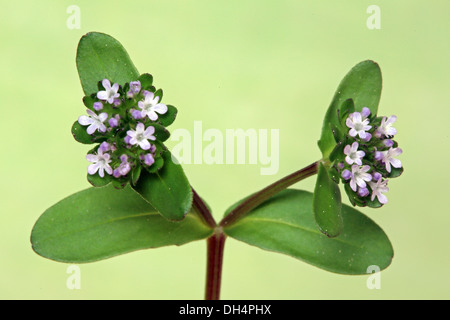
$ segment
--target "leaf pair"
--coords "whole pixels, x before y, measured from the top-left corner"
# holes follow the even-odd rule
[[[345,119],[349,113],[356,111],[360,112],[365,107],[369,108],[373,115],[377,115],[382,86],[381,72],[378,65],[375,62],[367,60],[360,63],[353,67],[340,83],[325,116],[318,145],[322,153],[323,161],[320,166],[316,183],[313,201],[314,216],[317,224],[322,232],[330,237],[335,237],[342,233],[343,227],[343,220],[341,214],[341,198],[339,189],[336,178],[331,166],[332,162],[336,160],[338,154],[343,152],[344,145],[343,142],[345,133],[341,130],[345,129]]]

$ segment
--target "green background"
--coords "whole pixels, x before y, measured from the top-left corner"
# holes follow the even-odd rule
[[[66,196],[88,187],[85,154],[89,148],[73,141],[70,131],[71,125],[84,111],[75,61],[76,48],[80,37],[90,31],[105,32],[118,39],[126,48],[139,71],[153,74],[156,86],[164,89],[164,101],[179,108],[179,117],[170,130],[185,128],[193,132],[194,120],[203,120],[203,129],[280,129],[280,170],[275,176],[260,176],[258,165],[186,165],[185,170],[192,184],[213,208],[217,220],[230,204],[291,172],[318,160],[320,155],[317,145],[323,117],[338,84],[349,69],[362,60],[371,59],[379,63],[383,73],[384,86],[379,111],[381,115],[397,114],[398,141],[403,150],[404,176],[390,182],[389,203],[381,209],[361,209],[385,230],[393,243],[395,255],[392,265],[381,273],[381,290],[369,290],[366,285],[367,276],[343,276],[326,272],[289,257],[264,251],[228,238],[226,243],[223,276],[222,299],[450,299],[449,208],[444,204],[448,201],[449,115],[449,8],[448,1],[213,1],[45,1],[3,2],[0,12],[1,129],[0,244],[0,299],[203,299],[206,241],[184,245],[137,252],[96,263],[81,265],[81,290],[69,290],[66,286],[68,265],[41,258],[30,249],[29,236],[34,223],[43,211]],[[381,30],[368,30],[366,7],[376,3],[381,9]],[[67,8],[74,4],[81,8],[81,30],[71,30],[66,26]],[[315,178],[300,182],[296,187],[312,191]]]

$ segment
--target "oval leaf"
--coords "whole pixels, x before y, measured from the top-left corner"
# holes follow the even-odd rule
[[[376,115],[381,94],[382,84],[381,70],[375,62],[368,60],[359,63],[351,69],[341,82],[326,113],[324,120],[320,139],[318,142],[319,147],[322,152],[324,159],[327,159],[334,148],[336,144],[331,130],[330,129],[330,123],[339,127],[339,122],[338,110],[345,100],[352,99],[356,110],[360,112],[363,107],[368,107],[371,111],[372,115]]]
[[[170,245],[181,245],[193,241],[203,239],[211,235],[212,231],[195,212],[190,212],[182,222],[171,222],[164,218],[134,191],[129,186],[121,190],[117,190],[112,186],[101,188],[91,188],[72,195],[46,210],[36,223],[32,231],[31,240],[33,250],[41,256],[58,261],[74,263],[85,263],[104,259],[137,250],[160,247]]]
[[[175,164],[172,160],[170,152],[165,151],[162,156],[164,161],[164,165],[161,169],[154,173],[150,173],[146,170],[141,171],[141,175],[134,188],[137,192],[167,219],[172,220],[182,220],[189,211],[192,205],[193,194],[189,183],[180,164]]]
[[[78,121],[75,121],[72,127],[71,131],[73,136],[75,140],[83,144],[92,144],[96,142],[95,140],[96,140],[94,136],[88,134],[85,126],[80,125]]]
[[[98,82],[106,78],[112,82],[117,83],[122,86],[126,83],[137,80],[139,76],[138,71],[130,59],[129,55],[120,43],[112,37],[103,33],[91,32],[82,37],[78,45],[76,60],[77,67],[82,87],[85,94],[88,95],[98,92]]]
[[[313,198],[313,210],[315,219],[322,233],[323,233],[330,237],[336,237],[341,233],[343,226],[341,214],[341,207],[342,207],[340,191],[338,186],[330,177],[325,167],[320,162]]]
[[[157,121],[162,125],[166,127],[170,125],[174,122],[178,112],[177,108],[171,105],[167,105],[168,109],[168,110],[165,114],[159,115],[158,119]]]
[[[258,207],[243,218],[228,227],[224,228],[224,232],[231,237],[262,249],[286,254],[323,269],[340,274],[366,274],[368,266],[377,265],[382,270],[390,265],[393,255],[393,250],[389,239],[380,227],[363,214],[351,207],[344,205],[341,211],[344,227],[340,236],[335,238],[328,238],[317,229],[312,210],[313,195],[309,192],[290,189],[283,191]]]

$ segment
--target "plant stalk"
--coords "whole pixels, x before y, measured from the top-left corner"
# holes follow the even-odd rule
[[[206,224],[213,229],[217,226],[217,224],[211,213],[209,209],[201,198],[195,190],[195,189],[191,187],[193,194],[193,209],[194,207],[203,219]]]
[[[224,247],[226,236],[223,232],[221,227],[217,227],[214,233],[207,241],[207,268],[206,279],[205,296],[205,300],[220,300],[221,279],[222,275],[223,259]]]
[[[237,221],[247,213],[262,203],[283,190],[300,181],[317,173],[318,169],[319,161],[312,164],[289,175],[283,178],[254,194],[245,200],[235,208],[217,225],[209,209],[193,188],[193,206],[204,220],[207,225],[214,229],[214,234],[207,239],[207,265],[205,294],[205,300],[220,300],[220,295],[224,248],[226,236],[222,229]]]

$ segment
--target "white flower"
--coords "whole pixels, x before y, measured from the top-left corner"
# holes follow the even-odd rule
[[[152,121],[156,121],[158,118],[158,113],[160,114],[164,114],[168,111],[168,107],[164,104],[162,103],[158,103],[159,101],[159,97],[154,95],[154,93],[152,92],[147,91],[144,96],[144,100],[138,102],[138,107],[143,110],[141,112],[141,117],[143,118],[147,115]]]
[[[370,171],[370,166],[366,165],[362,166],[357,165],[353,165],[352,168],[352,172],[351,176],[350,185],[351,189],[355,192],[357,191],[357,185],[361,188],[366,188],[366,181],[370,181],[372,180],[372,176],[366,172]]]
[[[397,130],[393,127],[392,128],[393,123],[397,120],[397,118],[394,114],[387,119],[386,117],[383,117],[381,122],[380,127],[377,128],[377,132],[386,136],[392,136],[396,134],[397,134]]]
[[[138,144],[143,150],[148,150],[152,147],[148,139],[152,140],[156,140],[156,137],[152,135],[155,131],[155,128],[152,126],[145,128],[144,124],[140,123],[138,123],[136,127],[136,130],[131,130],[127,131],[127,136],[131,137],[130,138],[129,143],[132,145]]]
[[[115,83],[111,86],[111,82],[107,79],[102,80],[102,84],[105,89],[104,91],[99,91],[97,94],[97,98],[101,100],[107,101],[110,105],[114,103],[114,99],[119,97],[120,96],[118,92],[119,88],[119,84]]]
[[[395,168],[401,168],[402,164],[400,160],[395,158],[394,157],[398,156],[403,153],[401,148],[390,148],[389,150],[385,151],[381,151],[379,152],[381,160],[385,165],[387,170],[390,174],[391,170],[391,165]]]
[[[90,175],[94,175],[97,171],[99,172],[99,176],[103,178],[104,176],[104,171],[105,171],[110,175],[114,172],[109,164],[111,162],[110,155],[107,153],[103,153],[103,151],[100,147],[97,152],[97,155],[92,154],[88,154],[86,155],[86,159],[90,162],[94,163],[88,166],[88,172]]]
[[[369,185],[372,190],[371,201],[372,201],[377,197],[380,203],[385,204],[388,202],[387,197],[381,193],[385,193],[389,191],[389,189],[387,186],[388,179],[383,181],[380,178],[376,183],[372,182],[368,182]]]
[[[83,115],[79,117],[78,121],[81,125],[85,126],[90,125],[87,129],[87,133],[91,135],[97,130],[100,132],[106,132],[106,127],[103,123],[108,117],[108,113],[102,113],[99,115],[88,109],[87,112],[89,116]]]
[[[362,165],[362,161],[361,159],[365,156],[365,152],[363,151],[358,151],[359,146],[358,142],[354,142],[350,147],[350,145],[346,145],[344,149],[344,153],[347,157],[345,159],[347,163],[351,165],[355,163],[359,165]]]
[[[359,112],[355,112],[351,114],[350,114],[348,118],[346,120],[346,125],[350,128],[349,133],[350,136],[354,137],[358,134],[361,139],[365,139],[367,134],[369,134],[365,132],[373,127],[367,124],[369,124],[369,119],[363,116]]]

